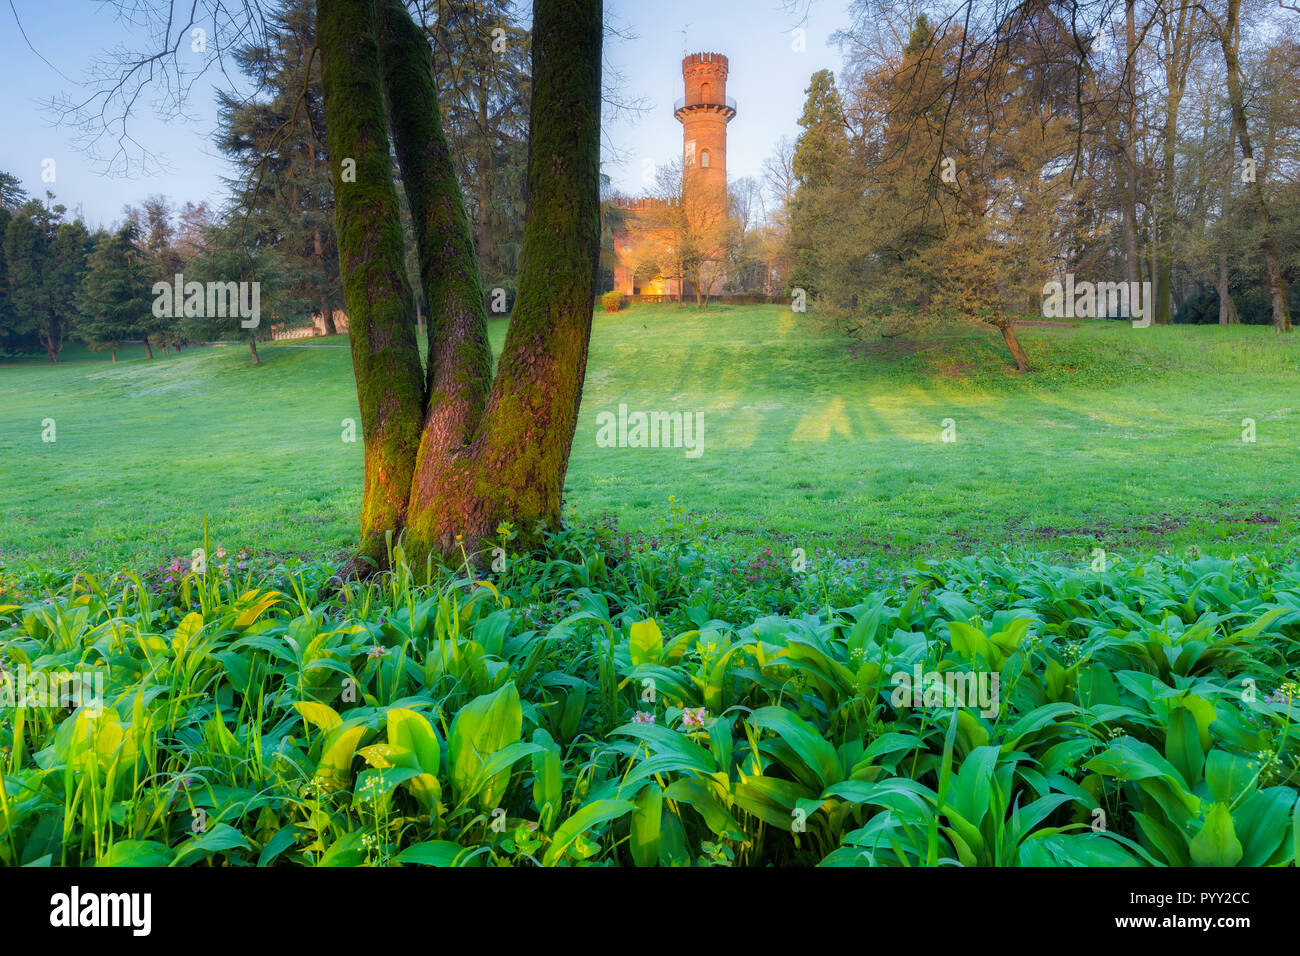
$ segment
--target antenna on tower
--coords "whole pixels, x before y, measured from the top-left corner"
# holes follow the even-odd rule
[[[689,49],[687,39],[687,30],[691,24],[687,23],[682,29],[683,39],[683,58],[687,55]]]

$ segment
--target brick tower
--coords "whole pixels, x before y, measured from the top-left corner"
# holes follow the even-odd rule
[[[676,103],[675,116],[683,124],[684,136],[683,166],[692,187],[707,191],[715,199],[725,205],[726,189],[726,151],[727,125],[736,114],[735,102],[726,96],[728,61],[726,56],[716,53],[695,53],[684,57],[682,64],[685,97]]]
[[[612,227],[614,288],[626,294],[653,297],[682,295],[698,281],[707,296],[725,283],[725,242],[727,222],[727,188],[726,155],[727,125],[736,114],[735,101],[726,96],[728,57],[717,53],[697,53],[686,56],[681,63],[686,95],[675,103],[675,117],[684,125],[683,180],[680,202],[692,230],[691,242],[703,253],[703,265],[684,278],[680,259],[678,269],[650,277],[637,274],[647,259],[671,260],[673,244],[681,240],[678,225],[671,225],[671,210],[678,208],[679,198],[630,199],[619,196],[614,203],[622,212]]]

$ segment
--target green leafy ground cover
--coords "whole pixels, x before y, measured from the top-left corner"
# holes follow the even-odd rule
[[[501,575],[447,574],[420,588],[406,571],[332,593],[327,564],[240,569],[232,558],[151,586],[139,577],[28,573],[0,583],[0,646],[9,679],[23,669],[101,674],[102,704],[0,707],[0,860],[7,865],[857,865],[1289,865],[1300,847],[1300,745],[1295,724],[1300,660],[1300,567],[1211,557],[1115,565],[1104,571],[976,556],[918,565],[899,577],[864,562],[812,565],[795,575],[783,560],[732,564],[672,529],[659,547],[623,550],[608,532],[569,532],[551,539],[549,555],[514,556]],[[993,702],[941,692],[956,676],[994,690]],[[921,697],[899,689],[900,675],[928,674]]]

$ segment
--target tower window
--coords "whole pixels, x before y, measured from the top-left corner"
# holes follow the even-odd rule
[[[705,104],[711,103],[711,84],[707,82],[703,82],[700,88],[701,102]]]
[[[701,168],[710,168],[710,152],[706,149],[701,152]]]

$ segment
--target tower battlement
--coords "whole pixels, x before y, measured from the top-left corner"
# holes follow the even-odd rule
[[[702,52],[683,57],[682,68],[685,96],[674,103],[674,114],[679,121],[688,126],[703,113],[713,114],[725,124],[736,116],[736,102],[725,94],[729,67],[728,58],[720,53]]]
[[[687,55],[682,62],[683,73],[694,72],[708,72],[719,73],[725,80],[729,67],[728,58],[722,54],[710,52],[701,52]]]
[[[651,209],[675,207],[679,204],[677,198],[664,198],[644,197],[640,198],[626,197],[613,197],[612,202],[615,207],[631,211],[638,211]]]

